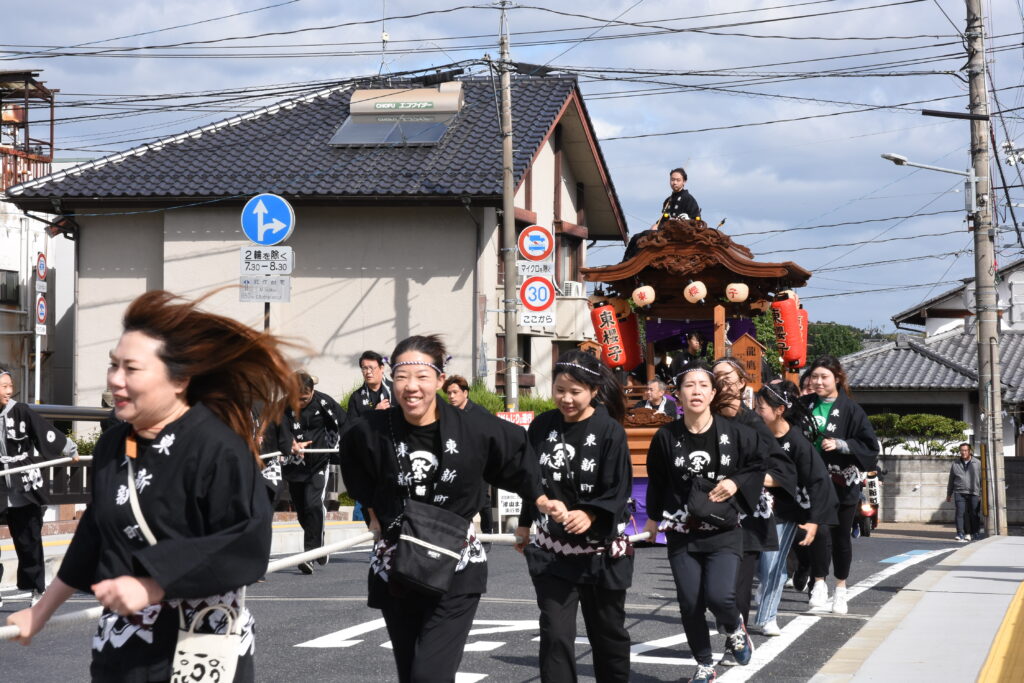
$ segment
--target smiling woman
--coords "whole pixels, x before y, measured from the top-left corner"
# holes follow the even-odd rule
[[[200,606],[223,605],[234,611],[241,638],[233,681],[253,681],[253,616],[245,609],[243,587],[257,580],[266,569],[271,533],[271,490],[260,473],[253,405],[262,404],[261,424],[277,420],[285,403],[296,404],[299,389],[277,339],[231,319],[204,312],[164,291],[153,291],[136,298],[124,315],[124,332],[111,356],[107,377],[116,416],[124,421],[101,435],[94,452],[93,497],[78,526],[56,578],[38,603],[7,618],[21,629],[21,642],[27,644],[75,589],[93,593],[105,609],[93,640],[91,675],[94,681],[142,681],[171,679],[179,619],[201,632],[223,633],[226,627],[220,612],[197,614]]]

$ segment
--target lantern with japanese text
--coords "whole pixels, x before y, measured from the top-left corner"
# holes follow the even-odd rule
[[[806,347],[800,327],[799,310],[795,299],[788,298],[772,302],[771,307],[776,337],[776,344],[785,365],[792,369],[800,367],[801,361],[805,362]]]
[[[641,286],[634,290],[631,298],[635,305],[640,306],[647,306],[655,302],[655,291],[653,287],[649,286]]]
[[[705,298],[707,294],[707,287],[702,281],[693,281],[685,287],[683,292],[685,298],[689,303],[694,304],[699,302]]]
[[[632,314],[619,321],[613,306],[603,305],[595,308],[590,312],[598,343],[602,346],[601,360],[609,367],[631,369],[640,363],[638,317]]]
[[[737,303],[746,301],[749,295],[749,286],[744,283],[729,283],[726,288],[726,297],[730,302]]]
[[[807,363],[807,354],[809,342],[809,315],[806,309],[801,306],[797,312],[800,325],[801,341],[799,359],[797,367],[804,367]]]

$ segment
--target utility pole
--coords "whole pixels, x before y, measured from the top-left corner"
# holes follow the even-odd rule
[[[510,74],[512,67],[510,61],[507,16],[507,2],[502,2],[499,61],[501,90],[501,118],[503,187],[501,249],[504,271],[503,307],[505,314],[505,385],[507,410],[514,411],[518,409],[518,365],[519,360],[516,282],[516,237],[514,210],[513,145]]]
[[[990,201],[988,96],[987,91],[982,0],[966,0],[967,12],[966,38],[968,51],[969,111],[971,115],[971,155],[975,187],[975,207],[971,215],[974,238],[979,394],[979,408],[987,453],[992,463],[991,499],[995,512],[995,519],[989,518],[990,529],[1001,535],[1007,535],[1006,505],[1002,429],[1001,375],[999,353],[999,327],[995,278],[995,238]]]

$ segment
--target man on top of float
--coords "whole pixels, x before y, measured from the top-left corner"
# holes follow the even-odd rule
[[[700,208],[695,199],[684,187],[688,179],[685,169],[680,167],[672,170],[669,179],[672,193],[663,203],[661,214],[649,230],[638,233],[632,237],[623,256],[623,260],[629,260],[637,251],[636,243],[639,237],[658,229],[662,221],[671,219],[692,220],[700,218]]]

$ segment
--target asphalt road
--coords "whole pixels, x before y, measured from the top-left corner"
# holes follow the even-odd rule
[[[388,640],[379,612],[365,607],[366,550],[358,550],[334,556],[330,564],[309,577],[288,569],[249,590],[249,605],[257,619],[257,668],[259,680],[379,682],[396,680]],[[806,597],[788,589],[782,598],[779,622],[784,635],[776,638],[753,637],[757,650],[751,666],[719,670],[719,681],[807,681],[870,617],[902,587],[957,546],[946,534],[927,532],[907,535],[879,534],[853,541],[855,557],[850,580],[851,589],[866,588],[851,600],[849,615],[806,613]],[[491,551],[489,592],[482,600],[460,669],[459,683],[536,681],[537,677],[537,611],[523,558],[510,548],[495,545]],[[633,640],[632,681],[677,681],[690,675],[694,665],[679,623],[671,575],[663,546],[637,550],[634,585],[627,598],[627,625]],[[44,631],[28,649],[0,641],[0,681],[78,681],[87,678],[91,626],[82,625]],[[589,648],[581,620],[578,650],[580,680],[593,680]],[[80,609],[95,604],[85,597],[72,600],[65,609]],[[9,599],[0,612],[0,618],[24,604]],[[717,652],[724,638],[712,637]]]

